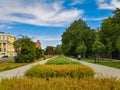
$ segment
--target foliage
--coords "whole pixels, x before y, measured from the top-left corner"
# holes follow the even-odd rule
[[[38,59],[42,57],[43,55],[43,50],[39,48],[36,48],[36,52],[35,50],[36,55],[36,59]]]
[[[113,11],[114,16],[113,14],[113,16],[108,18],[104,20],[101,26],[101,28],[99,34],[101,40],[105,46],[106,48],[106,55],[108,52],[109,56],[110,54],[114,54],[112,56],[116,55],[117,54],[118,54],[117,50],[118,52],[118,48],[116,44],[117,42],[118,37],[119,39],[120,33],[120,22],[119,24],[120,20],[120,9],[117,9]]]
[[[19,67],[27,64],[28,63],[17,63],[11,62],[8,62],[0,64],[0,71],[1,71],[7,70]]]
[[[92,49],[95,54],[99,54],[104,52],[105,50],[105,48],[104,43],[103,45],[101,41],[100,43],[98,36],[97,36],[95,41],[93,45],[93,48]]]
[[[0,90],[120,90],[120,80],[113,78],[98,78],[100,79],[96,78],[94,79],[92,78],[85,78],[78,80],[80,79],[72,78],[73,79],[69,78],[50,78],[49,80],[36,78],[14,78],[10,79],[5,79],[1,80],[0,85]]]
[[[81,64],[79,62],[70,60],[71,59],[66,58],[62,56],[58,56],[58,57],[52,59],[46,62],[46,64],[50,65],[51,64],[61,65],[68,64]]]
[[[118,50],[119,52],[120,50],[120,36],[119,36],[116,43],[116,47]]]
[[[47,46],[45,50],[45,54],[48,55],[53,55],[54,53],[54,47],[52,46]]]
[[[15,50],[17,54],[16,58],[15,56],[15,61],[18,62],[23,62],[21,63],[28,62],[32,62],[35,58],[35,43],[29,38],[25,36],[24,36],[21,38],[17,39],[14,43]]]
[[[80,19],[79,20],[75,20],[66,30],[63,34],[62,37],[62,49],[64,54],[66,55],[77,56],[76,50],[77,46],[78,46],[83,43],[80,42],[84,42],[84,43],[87,48],[86,53],[91,53],[92,50],[91,49],[93,43],[95,38],[96,33],[95,30],[90,29],[85,22],[86,21],[84,21]]]
[[[33,67],[26,71],[25,75],[28,77],[32,77],[47,78],[58,78],[62,77],[75,78],[89,77],[93,77],[94,76],[94,72],[90,67],[83,65],[36,65],[38,66],[33,66]]]
[[[79,54],[84,54],[85,53],[87,48],[86,47],[83,41],[82,44],[81,44],[76,48],[76,52],[79,56]]]
[[[60,45],[58,45],[56,46],[54,51],[56,55],[58,55],[62,54],[62,48],[61,47],[63,46]]]

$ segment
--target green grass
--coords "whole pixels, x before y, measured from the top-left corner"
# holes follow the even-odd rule
[[[63,56],[59,56],[57,57],[52,59],[45,63],[48,64],[50,65],[51,64],[61,65],[68,64],[80,64],[80,63],[76,61],[72,61],[69,59]]]
[[[6,62],[1,64],[0,65],[0,72],[3,71],[12,69],[22,66],[29,64],[32,64],[30,63],[20,63],[10,62]],[[45,59],[42,57],[40,59],[36,60],[34,60],[34,62],[31,63],[37,62]],[[46,59],[51,58],[47,56]]]
[[[97,64],[111,67],[120,69],[120,60],[119,62],[108,60],[102,60],[102,59],[98,61],[95,63],[94,60],[94,59],[89,58],[91,59],[87,58],[83,58],[85,59],[81,59],[88,62],[93,63]]]
[[[28,63],[18,63],[10,62],[7,62],[0,64],[0,71],[8,70],[11,69],[15,68],[26,65]]]
[[[107,61],[103,62],[98,62],[97,64],[103,65],[116,68],[120,69],[120,62]]]
[[[80,79],[72,78],[50,78],[49,80],[45,79],[33,78],[13,78],[11,79],[5,79],[1,80],[0,85],[0,90],[120,90],[120,80],[114,79],[116,78],[104,78],[100,79],[96,78],[95,79],[91,78],[84,78]]]

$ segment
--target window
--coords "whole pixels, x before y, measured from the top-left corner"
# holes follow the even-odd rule
[[[5,36],[3,36],[3,40],[5,40]]]
[[[1,36],[0,39],[3,40],[3,36]]]
[[[6,36],[4,36],[4,40],[6,40]]]

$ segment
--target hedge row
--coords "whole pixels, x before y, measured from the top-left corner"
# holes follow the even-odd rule
[[[28,77],[32,77],[47,78],[52,78],[56,77],[55,78],[59,77],[63,77],[76,78],[88,77],[92,77],[94,76],[94,72],[90,67],[83,65],[39,65],[32,67],[32,68],[27,71],[26,71],[25,75]]]

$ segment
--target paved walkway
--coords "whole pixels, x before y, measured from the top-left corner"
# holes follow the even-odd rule
[[[101,76],[104,77],[115,77],[120,78],[120,69],[113,68],[111,67],[101,65],[90,63],[83,61],[78,61],[83,64],[91,67],[96,73],[96,77],[100,76],[101,78]]]
[[[6,78],[19,77],[23,77],[26,70],[27,70],[33,66],[37,65],[38,64],[42,64],[46,63],[49,59],[48,60],[44,60],[39,62],[37,62],[30,64],[20,67],[14,69],[1,72],[0,73],[0,81],[2,78]]]
[[[70,58],[71,60],[76,61],[77,61],[92,68],[96,73],[95,77],[112,77],[119,78],[120,80],[120,69],[118,69],[106,66],[95,64],[83,61]]]

